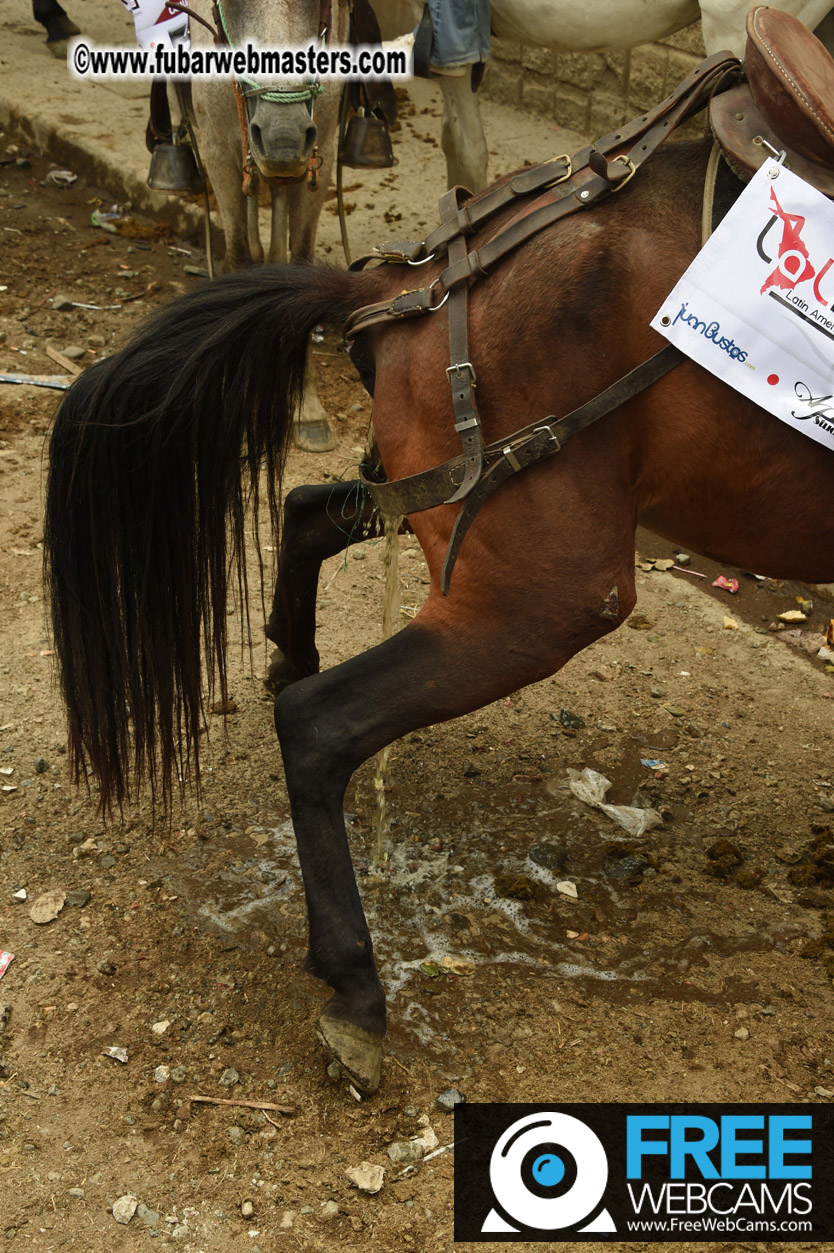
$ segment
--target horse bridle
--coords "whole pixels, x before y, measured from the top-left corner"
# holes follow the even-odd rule
[[[233,77],[232,81],[240,127],[243,167],[242,191],[247,197],[257,193],[257,180],[249,137],[247,99],[258,97],[272,103],[285,104],[306,103],[312,119],[315,115],[315,100],[324,91],[318,79],[302,88],[293,90],[277,90],[266,88],[247,78]],[[171,0],[166,7],[186,14],[207,29],[212,35],[216,44],[234,48],[222,6],[222,0],[212,0],[213,24],[196,13],[185,4]],[[305,171],[299,176],[269,178],[270,184],[279,186],[299,183],[309,178],[311,191],[318,187],[317,174],[321,161],[316,146]],[[321,0],[318,33],[318,38],[324,42],[330,29],[332,17],[332,0]]]
[[[345,338],[350,343],[365,330],[436,312],[448,303],[450,364],[446,371],[462,453],[437,467],[396,481],[376,481],[360,471],[360,479],[383,516],[400,517],[444,504],[463,502],[451,534],[441,574],[441,591],[446,596],[461,543],[479,508],[500,485],[517,472],[559,452],[568,438],[592,424],[653,384],[685,358],[671,343],[582,406],[561,418],[549,415],[485,447],[475,396],[477,378],[469,347],[467,295],[470,284],[487,276],[496,264],[541,230],[625,187],[648,157],[676,127],[702,109],[716,92],[725,89],[740,77],[740,61],[725,51],[707,58],[654,110],[570,156],[563,155],[513,176],[473,199],[465,189],[453,188],[440,199],[440,225],[421,242],[389,242],[353,263],[350,269],[362,269],[372,261],[418,267],[446,254],[448,265],[426,286],[403,291],[397,297],[358,309],[345,322]],[[470,252],[466,241],[496,214],[516,204],[519,210],[499,232]],[[524,213],[533,197],[538,205]]]

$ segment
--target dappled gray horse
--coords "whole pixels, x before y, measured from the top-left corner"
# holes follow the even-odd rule
[[[215,194],[225,236],[224,271],[232,271],[254,262],[307,261],[313,259],[318,221],[330,181],[335,154],[340,87],[337,81],[240,81],[246,116],[246,136],[251,157],[249,194],[244,194],[244,148],[238,104],[231,82],[195,79],[191,89],[201,155]],[[326,13],[320,0],[224,0],[218,6],[228,42],[236,47],[248,41],[275,48],[316,43],[323,37],[327,44],[345,44],[349,36],[349,15],[346,0],[332,0]],[[303,409],[296,427],[296,441],[308,450],[324,451],[335,442],[310,371]],[[258,181],[265,181],[271,194],[272,214],[269,242],[265,253],[258,227]],[[212,44],[211,34],[199,21],[191,21],[192,47]],[[213,22],[211,0],[191,0],[191,12]],[[314,182],[306,174],[312,162],[318,166]],[[320,30],[324,18],[328,29]]]

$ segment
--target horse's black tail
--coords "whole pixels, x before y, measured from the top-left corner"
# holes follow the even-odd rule
[[[264,468],[273,526],[277,524],[281,472],[303,387],[308,336],[318,321],[341,320],[375,293],[374,277],[320,267],[284,266],[231,275],[169,304],[118,354],[97,365],[73,385],[60,408],[51,440],[44,545],[56,653],[68,715],[70,764],[76,779],[85,776],[88,762],[100,780],[102,808],[124,803],[141,777],[149,776],[155,796],[168,803],[176,777],[183,781],[190,765],[198,778],[204,668],[210,691],[215,673],[220,693],[226,693],[227,598],[230,576],[245,596],[245,513],[250,500],[257,511],[260,471]]]

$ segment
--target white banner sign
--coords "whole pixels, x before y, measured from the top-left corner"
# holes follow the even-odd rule
[[[762,166],[661,307],[651,325],[690,357],[780,419],[834,450],[834,204],[775,160]]]

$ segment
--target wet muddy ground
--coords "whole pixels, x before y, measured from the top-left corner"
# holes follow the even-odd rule
[[[691,558],[690,573],[639,567],[635,620],[549,680],[455,723],[411,735],[393,748],[386,796],[391,825],[386,864],[376,864],[374,764],[362,768],[347,793],[351,847],[390,1005],[390,1032],[379,1095],[360,1103],[328,1076],[313,1026],[327,992],[303,970],[305,911],[264,675],[266,648],[233,653],[231,716],[212,719],[204,794],[187,801],[172,830],[154,829],[146,806],[105,828],[90,797],[70,787],[40,579],[42,457],[57,393],[0,384],[0,948],[16,954],[0,985],[0,1230],[10,1248],[130,1250],[169,1245],[190,1250],[451,1248],[453,1153],[442,1154],[404,1175],[387,1150],[431,1125],[441,1147],[452,1142],[452,1120],[434,1102],[452,1084],[472,1100],[830,1100],[834,1094],[831,991],[834,968],[831,734],[834,679],[823,659],[781,639],[787,629],[824,634],[834,610],[822,589],[784,586]],[[41,186],[49,163],[0,168],[0,372],[60,373],[44,348],[81,347],[83,362],[110,350],[152,306],[199,280],[183,272],[203,259],[140,223],[125,235],[108,236],[88,224],[99,188]],[[330,667],[379,639],[384,569],[380,542],[364,542],[326,564],[320,584],[320,653]],[[337,343],[318,346],[319,388],[341,438],[332,455],[291,454],[288,485],[352,475],[370,409]],[[658,809],[663,824],[637,839],[570,792],[567,769],[599,771],[612,781],[608,801]],[[416,613],[427,585],[416,541],[404,538],[400,555],[401,622]],[[365,1160],[386,1167],[378,1194],[361,1193],[344,1173]],[[37,925],[31,904],[52,888],[67,896],[55,920]],[[769,630],[798,597],[814,602],[805,625]],[[640,534],[640,559],[674,560],[673,546]],[[50,300],[63,291],[81,302],[122,308],[55,312]],[[112,1206],[127,1193],[140,1203],[128,1226],[117,1223]],[[201,1103],[195,1097],[270,1103],[293,1112]],[[740,581],[737,595],[707,587],[718,572]]]

